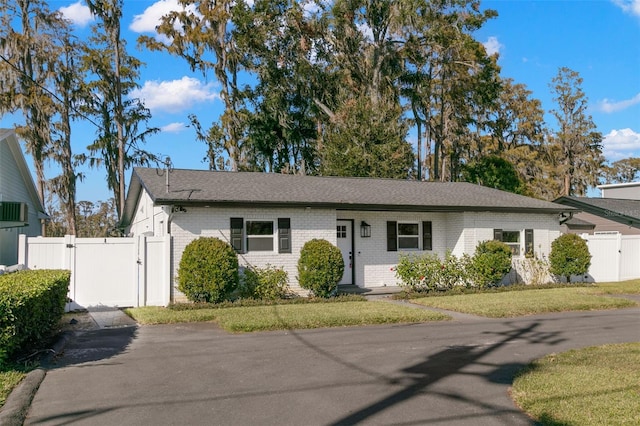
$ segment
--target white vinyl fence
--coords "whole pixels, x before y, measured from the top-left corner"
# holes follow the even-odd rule
[[[100,238],[77,238],[70,236],[55,238],[29,237],[21,234],[19,242],[19,263],[25,265],[30,269],[66,269],[71,271],[71,280],[69,290],[69,297],[72,302],[67,306],[67,310],[103,306],[117,307],[166,306],[170,301],[170,240],[170,236],[162,237]]]
[[[588,275],[588,281],[605,282],[610,281],[615,282],[640,278],[640,235],[603,234],[605,235],[582,235],[587,242],[592,257]]]

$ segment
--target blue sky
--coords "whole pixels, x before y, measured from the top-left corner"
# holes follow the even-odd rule
[[[610,161],[640,155],[640,0],[536,0],[484,0],[481,5],[482,9],[492,8],[498,12],[498,17],[488,22],[476,35],[490,53],[498,52],[503,77],[526,85],[547,112],[555,107],[549,85],[561,66],[578,72],[583,79],[582,88],[589,100],[589,111],[598,129],[604,136],[604,155]],[[219,88],[214,77],[191,72],[184,62],[165,53],[136,49],[136,39],[140,34],[153,35],[159,16],[176,7],[177,0],[125,0],[122,36],[128,40],[128,52],[147,64],[141,71],[140,90],[134,95],[145,101],[153,116],[150,125],[163,129],[147,141],[146,149],[152,153],[171,157],[174,167],[200,169],[207,168],[203,161],[205,145],[196,141],[194,130],[188,127],[188,114],[195,113],[206,128],[221,113],[223,105],[219,97]],[[111,195],[106,186],[103,170],[83,168],[86,178],[78,186],[78,200],[107,200]],[[51,8],[61,10],[74,24],[79,36],[88,35],[91,16],[83,2],[75,0],[48,1]],[[74,150],[79,153],[92,140],[95,130],[90,123],[76,123],[73,136]],[[0,127],[11,127],[21,119],[17,116],[5,116],[0,119]],[[547,113],[547,124],[554,126],[553,118]]]

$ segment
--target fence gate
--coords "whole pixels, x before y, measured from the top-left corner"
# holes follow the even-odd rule
[[[72,301],[67,310],[100,306],[123,307],[152,306],[166,306],[170,299],[170,237],[149,237],[141,236],[129,238],[77,238],[70,236],[58,238],[27,237],[20,235],[19,263],[25,264],[29,269],[66,269],[71,271],[71,280],[69,290],[69,297]]]
[[[591,256],[591,265],[589,269],[589,277],[591,281],[600,282],[605,282],[609,281],[616,282],[640,278],[640,235],[604,234],[599,235],[582,235],[587,242]]]

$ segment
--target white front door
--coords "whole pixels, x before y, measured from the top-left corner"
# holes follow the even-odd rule
[[[344,273],[339,285],[346,285],[353,284],[352,280],[353,274],[353,233],[352,235],[353,222],[349,220],[337,220],[337,247],[341,250],[345,266]]]

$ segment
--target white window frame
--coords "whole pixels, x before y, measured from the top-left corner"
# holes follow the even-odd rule
[[[276,242],[276,232],[275,225],[273,220],[246,220],[245,223],[246,247],[246,252],[267,252],[272,253],[277,251]],[[271,223],[271,235],[251,234],[249,232],[251,223]],[[250,247],[250,240],[258,240],[260,239],[264,240],[269,239],[271,240],[271,249],[266,250],[252,249]]]
[[[420,241],[421,237],[420,228],[420,222],[405,222],[397,222],[397,250],[420,250]],[[402,225],[416,225],[416,234],[407,234],[401,235],[400,230]],[[416,247],[402,247],[400,243],[401,239],[407,240],[411,239],[415,239],[416,243]]]
[[[522,231],[516,230],[506,230],[502,229],[502,241],[511,248],[512,257],[522,257],[522,242],[523,240]],[[506,241],[505,234],[517,235],[517,242],[512,242]]]

